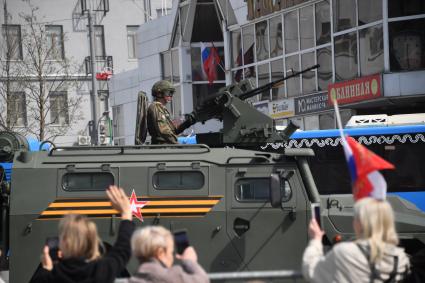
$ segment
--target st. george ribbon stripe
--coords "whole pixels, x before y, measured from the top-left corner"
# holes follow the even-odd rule
[[[188,197],[182,196],[174,196],[172,197],[137,197],[138,202],[139,201],[164,201],[168,200],[173,201],[196,200],[219,200],[224,196],[192,196]],[[105,198],[59,198],[54,201],[54,203],[77,202],[109,202],[109,200]]]
[[[66,207],[50,207],[50,206],[44,211],[51,211],[70,210],[68,209],[77,210],[87,210],[91,209],[95,210],[102,209],[111,209],[111,206],[91,206],[71,207],[72,206]],[[209,208],[213,206],[214,205],[178,205],[178,208]],[[147,205],[142,208],[142,211],[148,209],[153,208],[157,209],[164,208],[176,208],[176,206],[168,206],[164,205],[156,206],[151,206]]]
[[[141,197],[137,200],[144,200],[148,202],[141,210],[144,217],[155,217],[159,215],[163,217],[186,217],[203,216],[211,210],[220,200],[224,196],[191,196],[187,197],[181,196],[175,196],[171,197]],[[38,218],[40,220],[58,219],[67,214],[71,213],[84,214],[90,217],[109,217],[120,214],[117,210],[113,209],[109,200],[102,198],[65,198],[63,199],[57,199],[51,203],[41,214]]]
[[[185,213],[184,215],[179,213],[143,213],[143,217],[145,218],[162,217],[198,217],[206,215],[206,213]],[[40,215],[38,219],[39,220],[48,220],[61,219],[63,215]],[[110,218],[112,214],[92,214],[94,215],[89,215],[89,217],[96,218]]]

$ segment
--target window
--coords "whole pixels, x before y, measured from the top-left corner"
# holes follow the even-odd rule
[[[114,184],[114,178],[113,174],[104,172],[87,172],[81,173],[67,173],[63,175],[62,180],[62,188],[67,191],[103,191],[110,186]]]
[[[334,28],[334,32],[345,30],[356,26],[356,9],[355,0],[333,0],[333,12]]]
[[[365,24],[380,20],[382,20],[382,1],[359,0],[358,0],[358,22],[359,26]]]
[[[298,14],[297,10],[291,12],[284,15],[285,37],[285,53],[287,54],[298,51],[299,50],[298,45]]]
[[[289,97],[291,97],[296,96],[300,94],[300,77],[299,75],[289,79],[286,81],[287,89],[287,93]],[[299,60],[299,56],[298,54],[286,58],[286,76],[290,75],[294,72],[299,72],[300,68]]]
[[[242,65],[242,57],[241,38],[241,34],[240,30],[237,30],[232,32],[231,33],[232,47],[231,52],[232,50],[232,65],[233,67],[237,67]]]
[[[128,58],[131,59],[136,59],[137,57],[136,52],[137,42],[136,38],[137,32],[139,26],[127,26],[127,36],[128,54]]]
[[[271,77],[272,81],[275,81],[284,77],[283,67],[283,63],[282,59],[278,59],[280,60],[272,61],[271,64]],[[279,85],[273,87],[272,90],[272,100],[278,100],[284,98],[285,92],[284,84],[277,84]]]
[[[201,47],[193,46],[191,49],[192,72],[192,80],[197,82],[202,81],[209,81],[203,67],[201,56]],[[225,65],[224,58],[224,49],[222,46],[218,46],[214,45],[220,58],[220,61],[218,65],[216,65],[217,81],[225,80],[224,65]],[[212,45],[206,45],[211,52]],[[174,68],[174,62],[173,64],[173,70]],[[175,55],[177,56],[177,51]],[[178,63],[178,60],[175,61]],[[173,73],[174,76],[174,70]]]
[[[116,137],[120,137],[125,136],[124,127],[124,116],[123,105],[112,106],[113,118],[113,136]]]
[[[320,64],[320,68],[317,69],[318,79],[318,89],[321,90],[327,90],[328,88],[328,84],[332,82],[332,52],[330,47],[326,47],[317,50],[317,64]]]
[[[283,54],[283,48],[282,27],[282,18],[280,15],[270,19],[269,25],[270,27],[270,56],[273,57],[279,56]]]
[[[399,0],[388,0],[388,15],[390,18],[395,17],[411,16],[412,15],[425,14],[425,1],[421,0],[407,0],[403,1]]]
[[[270,199],[270,178],[245,178],[237,180],[235,187],[235,196],[237,201],[242,202],[268,202]],[[281,189],[283,194],[286,198],[285,201],[288,201],[291,197],[291,192],[290,185],[288,181],[282,180],[282,184]]]
[[[16,126],[26,126],[27,124],[26,100],[26,97],[24,92],[11,92],[10,95],[8,107],[8,114],[11,127]]]
[[[256,53],[257,61],[260,61],[268,58],[269,56],[269,43],[268,38],[269,34],[268,29],[268,23],[267,21],[263,21],[255,24],[256,34]]]
[[[313,6],[311,5],[300,9],[299,15],[300,27],[300,41],[301,49],[307,49],[313,47],[314,47],[315,36],[314,33],[314,27]]]
[[[335,63],[335,73],[336,81],[340,81],[347,80],[355,78],[358,74],[357,51],[357,36],[356,32],[352,32],[339,36],[335,37],[334,43]]]
[[[268,84],[270,81],[269,75],[270,73],[269,68],[269,64],[267,63],[258,66],[258,73],[257,71],[258,77],[258,87]],[[260,99],[261,101],[266,100],[270,100],[270,90],[266,90],[259,95],[261,95]]]
[[[424,143],[410,143],[407,140],[406,143],[396,144],[394,150],[384,150],[383,157],[384,158],[393,164],[397,164],[396,170],[385,170],[384,175],[388,183],[388,188],[389,192],[393,191],[406,191],[404,192],[421,191],[425,186],[425,177],[424,179],[425,169],[422,165],[425,157]]]
[[[179,58],[179,54],[178,49],[174,49],[171,51],[172,67],[172,78],[174,83],[179,83],[180,81],[180,73]]]
[[[53,60],[60,60],[64,59],[64,52],[63,35],[63,31],[62,26],[58,25],[49,25],[45,27],[46,32],[47,44],[48,51],[47,49],[47,58]]]
[[[69,123],[68,107],[67,96],[67,92],[65,91],[54,91],[56,92],[51,92],[49,93],[50,101],[50,112],[51,124],[66,125],[70,124]]]
[[[161,53],[161,54],[162,76],[164,80],[168,80],[174,83],[179,83],[180,81],[180,76],[179,55],[178,48],[175,48],[175,49]],[[200,52],[198,55],[200,59]]]
[[[153,185],[155,189],[162,190],[195,190],[200,189],[204,186],[205,180],[204,173],[197,171],[169,171],[165,172],[156,172],[153,176]]]
[[[171,81],[171,52],[168,51],[168,52],[161,53],[161,57],[162,71],[163,79]]]
[[[104,27],[101,25],[96,25],[98,26],[94,26],[95,52],[96,56],[101,57],[105,57],[106,55],[105,48],[104,31]]]
[[[331,38],[330,37],[331,33],[330,12],[329,2],[328,1],[325,1],[318,3],[315,5],[316,35],[316,44],[319,45],[324,44],[330,42]]]
[[[359,53],[361,72],[361,76],[370,75],[383,72],[384,68],[384,61],[383,38],[383,32],[382,25],[378,25],[372,27],[363,29],[359,31]]]
[[[3,25],[2,28],[2,35],[6,42],[6,48],[4,49],[5,53],[3,55],[6,60],[22,60],[23,58],[21,34],[21,29],[20,25]]]
[[[243,60],[243,64],[246,65],[250,64],[254,62],[254,49],[254,25],[250,25],[246,27],[245,26],[242,30],[243,44],[243,55],[244,53]]]
[[[425,32],[424,28],[425,24],[425,19],[415,19],[417,20],[412,20],[392,22],[389,23],[390,59],[390,65],[391,71],[410,70],[425,69]]]
[[[316,85],[315,72],[316,71],[312,70],[302,74],[302,79],[303,93],[310,93],[315,91],[316,89]],[[305,69],[315,64],[315,56],[314,52],[308,52],[310,53],[305,53],[301,55],[301,61],[302,69]]]
[[[214,3],[204,4],[200,4],[198,0],[198,4],[196,6],[193,22],[193,28],[191,36],[191,42],[219,42],[223,41],[223,35],[217,10]],[[186,23],[186,20],[182,12],[182,23]],[[188,13],[188,19],[190,14],[189,11],[189,5],[186,5]],[[184,24],[184,29],[187,34],[187,30]]]

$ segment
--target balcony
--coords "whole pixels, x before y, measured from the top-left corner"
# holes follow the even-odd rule
[[[104,14],[105,16],[108,11],[109,13],[109,0],[79,0],[79,8],[82,15],[90,9],[93,12],[99,12]]]
[[[95,73],[102,72],[103,72],[107,70],[111,71],[113,74],[113,57],[111,56],[95,56]],[[85,67],[86,73],[87,76],[92,74],[91,67],[91,57],[87,55],[84,60]]]

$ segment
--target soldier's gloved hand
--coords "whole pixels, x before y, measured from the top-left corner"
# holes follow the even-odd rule
[[[189,113],[191,114],[185,114],[185,120],[190,122],[190,125],[192,125],[196,123],[196,118],[194,113]]]

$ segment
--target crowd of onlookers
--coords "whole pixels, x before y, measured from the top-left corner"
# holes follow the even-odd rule
[[[106,191],[113,207],[121,213],[121,221],[116,242],[107,252],[100,252],[100,241],[95,223],[82,215],[69,215],[60,220],[59,229],[58,250],[53,256],[47,244],[42,251],[41,264],[31,280],[32,283],[41,282],[113,282],[125,268],[132,254],[140,263],[137,270],[127,281],[133,283],[158,282],[162,283],[175,282],[209,282],[208,275],[198,263],[195,249],[189,246],[180,254],[174,254],[174,238],[170,231],[160,226],[148,226],[135,231],[130,203],[122,188],[112,186]],[[395,228],[393,210],[388,202],[369,198],[363,198],[355,204],[353,225],[357,240],[336,245],[325,256],[323,252],[322,239],[324,233],[314,219],[310,222],[309,233],[311,239],[304,253],[302,264],[302,272],[305,279],[312,282],[424,282],[424,251],[411,262],[402,248],[398,247],[398,238]],[[179,260],[179,264],[174,264],[174,256]]]

